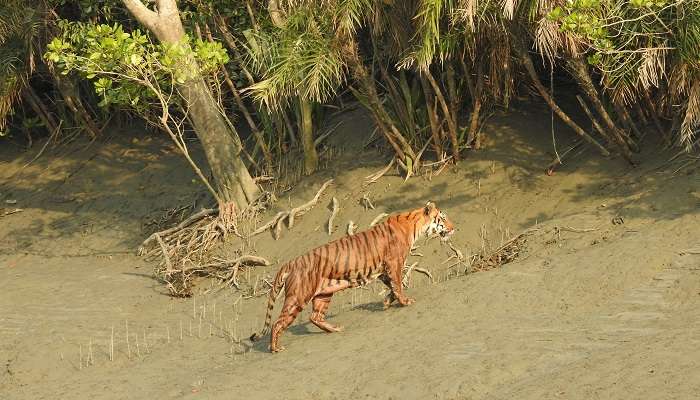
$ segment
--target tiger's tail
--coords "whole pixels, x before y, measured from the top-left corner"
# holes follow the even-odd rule
[[[270,332],[272,317],[272,313],[275,303],[285,284],[288,274],[287,270],[291,267],[289,262],[281,267],[274,279],[268,298],[267,308],[264,326],[261,331],[250,336],[250,340],[254,342],[257,341]]]

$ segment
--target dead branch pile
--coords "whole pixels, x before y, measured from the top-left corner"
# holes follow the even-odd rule
[[[261,257],[245,255],[232,260],[228,260],[220,258],[214,258],[212,262],[204,264],[192,265],[174,269],[161,269],[157,272],[157,276],[165,282],[172,295],[179,297],[189,297],[192,293],[194,278],[201,277],[207,277],[219,279],[225,285],[232,286],[240,289],[237,279],[238,273],[246,267],[259,266],[266,266],[271,265],[269,261]]]
[[[308,202],[300,206],[290,209],[292,210],[278,212],[271,220],[257,228],[254,232],[251,233],[249,237],[257,235],[270,229],[272,230],[274,239],[276,240],[280,237],[282,228],[285,220],[287,220],[287,225],[288,229],[292,228],[296,217],[303,215],[318,203],[321,195],[334,180],[330,179],[323,184],[314,197]]]
[[[537,229],[531,229],[525,231],[503,243],[502,245],[492,252],[472,255],[471,262],[470,272],[485,271],[500,267],[513,261],[519,256],[526,242],[526,237]]]
[[[235,274],[240,267],[255,265],[269,265],[266,260],[264,264],[259,258],[252,256],[243,256],[233,260],[218,259],[214,262],[210,262],[211,251],[231,233],[241,237],[237,230],[237,221],[243,218],[252,218],[264,205],[260,202],[269,200],[264,196],[241,213],[237,213],[232,203],[223,210],[216,208],[204,209],[185,219],[173,227],[153,233],[139,247],[137,254],[157,263],[154,269],[154,276],[164,282],[174,297],[186,297],[192,294],[192,277],[206,276],[217,278],[235,286]]]

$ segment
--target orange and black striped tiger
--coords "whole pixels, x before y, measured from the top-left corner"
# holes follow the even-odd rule
[[[325,332],[339,332],[341,328],[330,324],[323,318],[334,293],[344,289],[360,286],[378,278],[391,289],[390,294],[384,299],[384,307],[389,307],[396,299],[403,306],[411,304],[415,301],[404,295],[402,285],[402,270],[406,259],[414,242],[423,235],[439,235],[445,240],[453,233],[454,227],[445,214],[436,208],[435,203],[429,202],[424,207],[408,212],[392,215],[384,222],[376,225],[368,230],[340,238],[292,260],[282,266],[275,277],[269,296],[265,324],[262,331],[249,337],[254,342],[270,331],[272,312],[276,299],[284,287],[285,293],[285,301],[280,315],[272,328],[270,349],[273,353],[285,350],[279,343],[279,339],[284,330],[290,325],[308,302],[313,300],[313,311],[310,317],[310,321]]]

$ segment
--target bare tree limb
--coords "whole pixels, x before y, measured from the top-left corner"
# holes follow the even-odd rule
[[[149,9],[142,3],[138,0],[122,0],[125,6],[134,17],[142,24],[147,28],[154,31],[158,22],[159,18],[158,13]]]

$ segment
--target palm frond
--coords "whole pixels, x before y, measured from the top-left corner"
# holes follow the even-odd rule
[[[700,80],[696,79],[693,83],[688,94],[687,105],[681,126],[679,139],[682,146],[689,150],[700,127]]]

